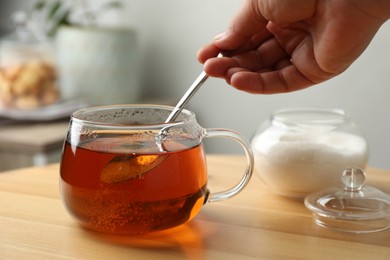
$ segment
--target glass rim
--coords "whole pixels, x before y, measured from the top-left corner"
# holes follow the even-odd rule
[[[179,114],[183,116],[182,118],[178,118],[173,122],[165,123],[167,122],[160,122],[145,124],[118,123],[109,122],[105,122],[101,120],[90,120],[83,118],[79,118],[83,115],[99,111],[113,111],[125,109],[134,109],[138,108],[140,109],[157,110],[161,110],[169,112],[169,113],[174,110],[173,106],[166,105],[146,104],[113,104],[115,105],[93,106],[84,108],[74,111],[70,116],[70,121],[86,125],[90,125],[106,127],[131,127],[140,128],[149,127],[147,128],[155,127],[159,127],[173,125],[181,124],[190,122],[195,119],[195,113],[187,109],[183,109]]]
[[[272,113],[271,118],[281,122],[297,122],[304,121],[307,123],[311,122],[312,123],[339,123],[344,122],[350,118],[349,113],[342,109],[336,108],[309,107],[295,107],[291,108],[284,108],[276,110]],[[297,118],[297,116],[306,114],[309,115],[310,113],[310,117],[303,118]],[[318,115],[322,115],[322,116],[326,115],[326,117],[319,117]],[[316,114],[316,117],[311,116]]]

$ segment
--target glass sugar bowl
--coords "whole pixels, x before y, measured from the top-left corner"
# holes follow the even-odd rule
[[[260,126],[254,135],[251,142],[255,158],[255,170],[274,193],[288,197],[302,200],[307,195],[331,186],[337,186],[340,182],[340,175],[346,167],[352,167],[365,168],[368,160],[368,144],[355,123],[351,119],[348,113],[342,110],[336,109],[310,108],[280,109],[271,114],[270,118]]]

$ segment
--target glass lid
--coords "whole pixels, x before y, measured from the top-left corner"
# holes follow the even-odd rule
[[[308,195],[305,199],[305,206],[313,212],[314,222],[321,226],[349,232],[360,233],[364,233],[380,231],[390,228],[390,195],[387,194],[373,187],[365,185],[366,175],[362,169],[358,168],[347,168],[342,174],[341,179],[342,187],[332,187],[319,192]]]

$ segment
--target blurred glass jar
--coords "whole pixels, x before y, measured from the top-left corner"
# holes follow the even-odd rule
[[[339,185],[341,172],[348,167],[357,167],[365,169],[368,159],[368,145],[357,126],[344,110],[312,108],[296,108],[279,110],[273,113],[270,118],[260,126],[252,139],[251,143],[255,157],[255,170],[274,193],[284,196],[298,199],[302,199],[310,193],[332,186]]]
[[[56,102],[60,97],[57,85],[57,73],[56,73],[54,45],[49,42],[45,42],[37,40],[27,30],[18,28],[16,32],[2,39],[0,43],[0,105],[5,108],[28,109],[32,109],[52,104]]]

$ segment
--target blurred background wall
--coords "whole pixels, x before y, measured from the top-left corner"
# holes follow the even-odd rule
[[[306,90],[292,93],[273,95],[253,95],[235,90],[220,79],[209,79],[203,86],[190,103],[189,108],[196,112],[200,124],[205,127],[221,127],[235,129],[250,139],[260,123],[267,119],[272,111],[281,108],[301,106],[312,106],[344,109],[350,113],[353,119],[360,127],[370,145],[370,166],[390,169],[390,65],[390,23],[385,23],[363,55],[343,74],[331,80]],[[203,67],[196,61],[196,54],[199,48],[210,41],[218,33],[224,30],[233,15],[242,2],[235,0],[199,0],[195,1],[181,0],[126,0],[127,8],[122,11],[120,20],[123,25],[134,27],[137,31],[141,66],[140,83],[144,99],[167,100],[174,105],[201,71]],[[234,144],[223,141],[207,141],[206,150],[211,153],[227,152],[232,153],[241,153],[240,148]],[[0,7],[2,31],[10,27],[6,21],[7,13],[19,6],[32,2],[24,0],[3,0]]]
[[[0,36],[2,36],[8,33],[13,30],[13,25],[11,21],[10,16],[22,6],[24,6],[28,4],[26,0],[22,1],[18,1],[4,0],[6,1],[1,1],[0,6]]]

